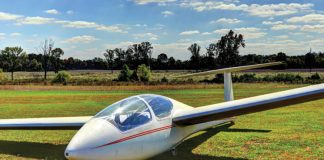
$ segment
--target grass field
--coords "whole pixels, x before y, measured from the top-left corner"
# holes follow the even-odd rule
[[[237,117],[236,124],[232,126],[226,125],[195,134],[178,147],[178,154],[175,158],[168,152],[158,156],[152,159],[160,160],[171,159],[177,160],[184,159],[206,160],[215,159],[324,159],[324,100],[319,100],[284,108]],[[193,106],[200,106],[223,101],[223,91],[221,85],[210,85],[197,87],[188,85],[183,87],[179,86],[175,87],[165,86],[139,87],[134,86],[126,87],[115,87],[105,86],[101,87],[61,86],[0,86],[0,118],[50,117],[57,116],[72,116],[93,115],[108,105],[116,101],[129,96],[144,93],[153,93],[168,96]],[[49,130],[36,131],[2,130],[0,133],[0,159],[64,159],[63,153],[67,144],[76,131],[72,130],[56,131],[47,131]],[[299,87],[304,85],[290,85],[271,83],[273,84],[236,84],[234,92],[237,99]]]

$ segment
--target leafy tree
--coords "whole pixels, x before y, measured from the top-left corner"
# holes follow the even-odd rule
[[[141,58],[140,54],[141,55],[140,51],[141,53],[141,45],[137,44],[134,44],[130,46],[129,49],[132,50],[134,63],[134,65],[133,63],[134,67],[136,67],[140,64]]]
[[[132,68],[133,64],[134,54],[133,56],[134,53],[132,49],[133,48],[128,48],[125,53],[125,62],[128,66]]]
[[[215,58],[216,57],[218,56],[217,48],[216,44],[213,43],[209,45],[206,49],[207,50],[206,55],[205,57],[207,66],[206,67],[210,69],[214,68],[216,67]]]
[[[104,56],[107,62],[108,66],[111,70],[111,73],[113,73],[113,69],[114,57],[114,52],[115,51],[106,49],[106,53],[105,51]]]
[[[120,67],[121,67],[124,61],[125,57],[125,51],[123,49],[119,48],[115,48],[114,51],[114,52],[116,56],[116,57],[115,61],[117,66]]]
[[[11,80],[14,80],[14,72],[23,66],[22,65],[22,64],[27,58],[26,54],[21,47],[6,47],[5,49],[1,51],[2,57],[4,58],[3,60],[3,64],[5,67],[7,71],[11,72]]]
[[[51,51],[50,60],[50,61],[55,73],[59,73],[58,72],[60,69],[61,68],[60,57],[64,55],[64,51],[60,48],[55,48],[55,49]]]
[[[118,78],[119,81],[129,81],[131,80],[132,72],[126,64],[124,64],[122,70],[121,70],[119,75]]]
[[[151,43],[149,42],[142,42],[140,45],[140,56],[142,59],[144,63],[148,64],[149,68],[150,66],[150,60],[152,59],[152,55],[153,47]]]
[[[285,61],[283,62],[287,61],[287,57],[285,53],[281,52],[279,52],[276,57],[276,61]]]
[[[192,44],[188,49],[191,53],[192,55],[190,59],[191,67],[194,69],[198,70],[199,68],[200,56],[200,51],[201,47],[196,43]]]
[[[315,53],[310,52],[306,54],[305,57],[305,64],[308,69],[309,67],[309,71],[312,72],[312,68],[313,68],[316,62],[316,57]]]
[[[27,67],[30,68],[27,70],[34,71],[38,71],[42,70],[42,64],[35,59],[31,59],[33,60],[29,60],[28,63]]]
[[[174,57],[170,57],[168,60],[168,64],[170,69],[175,69],[176,65],[175,67],[176,63],[176,59],[175,61]]]
[[[157,60],[159,67],[162,68],[166,69],[167,68],[166,64],[168,63],[168,56],[164,53],[162,53],[158,55]]]
[[[144,64],[140,65],[139,65],[136,72],[138,77],[139,81],[146,82],[150,81],[151,77],[151,71],[149,67],[148,67]]]
[[[222,36],[220,40],[216,43],[218,55],[217,59],[219,64],[224,67],[233,66],[239,63],[239,48],[242,47],[244,48],[245,46],[245,41],[242,34],[236,34],[231,30],[230,29],[229,33],[224,36]]]

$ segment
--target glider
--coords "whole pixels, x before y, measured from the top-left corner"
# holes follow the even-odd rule
[[[185,75],[179,77],[190,77],[194,76],[220,73],[224,73],[224,92],[225,102],[194,108],[178,101],[164,96],[148,94],[134,96],[124,99],[113,104],[104,109],[94,116],[84,117],[33,118],[27,119],[4,119],[0,120],[0,129],[80,129],[72,139],[68,145],[64,154],[67,159],[76,160],[123,160],[146,159],[154,156],[169,150],[174,151],[177,146],[186,138],[194,133],[214,126],[220,124],[233,121],[232,117],[257,112],[291,105],[324,98],[324,84],[316,85],[279,92],[262,95],[238,100],[234,100],[231,76],[231,72],[277,65],[282,64],[279,62],[228,68]]]

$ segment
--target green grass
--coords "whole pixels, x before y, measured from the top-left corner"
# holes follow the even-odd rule
[[[175,158],[168,152],[152,159],[202,159],[206,160],[215,159],[323,159],[324,151],[324,100],[319,100],[284,108],[237,117],[235,125],[227,125],[207,130],[196,134],[188,139],[178,147],[178,154]],[[200,89],[133,91],[122,90],[116,91],[85,91],[53,90],[44,91],[34,90],[0,90],[0,118],[50,117],[57,116],[72,116],[93,115],[108,105],[118,100],[132,95],[144,93],[152,93],[165,95],[193,106],[200,106],[223,101],[223,89]],[[0,159],[64,159],[63,153],[66,146],[76,131],[65,130],[63,131],[50,131],[46,130],[36,131],[2,130],[0,133]],[[236,98],[242,98],[289,89],[301,86],[301,85],[257,84],[237,84],[234,91]]]

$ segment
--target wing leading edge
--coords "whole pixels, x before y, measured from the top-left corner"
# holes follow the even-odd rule
[[[50,130],[63,129],[78,129],[82,127],[88,120],[92,118],[91,116],[85,116],[81,117],[63,117],[43,118],[36,118],[16,119],[0,119],[0,129],[9,129],[7,130],[16,129],[46,129]]]
[[[173,119],[173,122],[178,125],[189,125],[227,118],[246,114],[263,111],[276,108],[283,107],[295,104],[316,100],[324,98],[324,84],[316,85],[305,87],[279,92],[258,96],[227,102],[205,106],[197,108],[180,113],[176,114]]]

